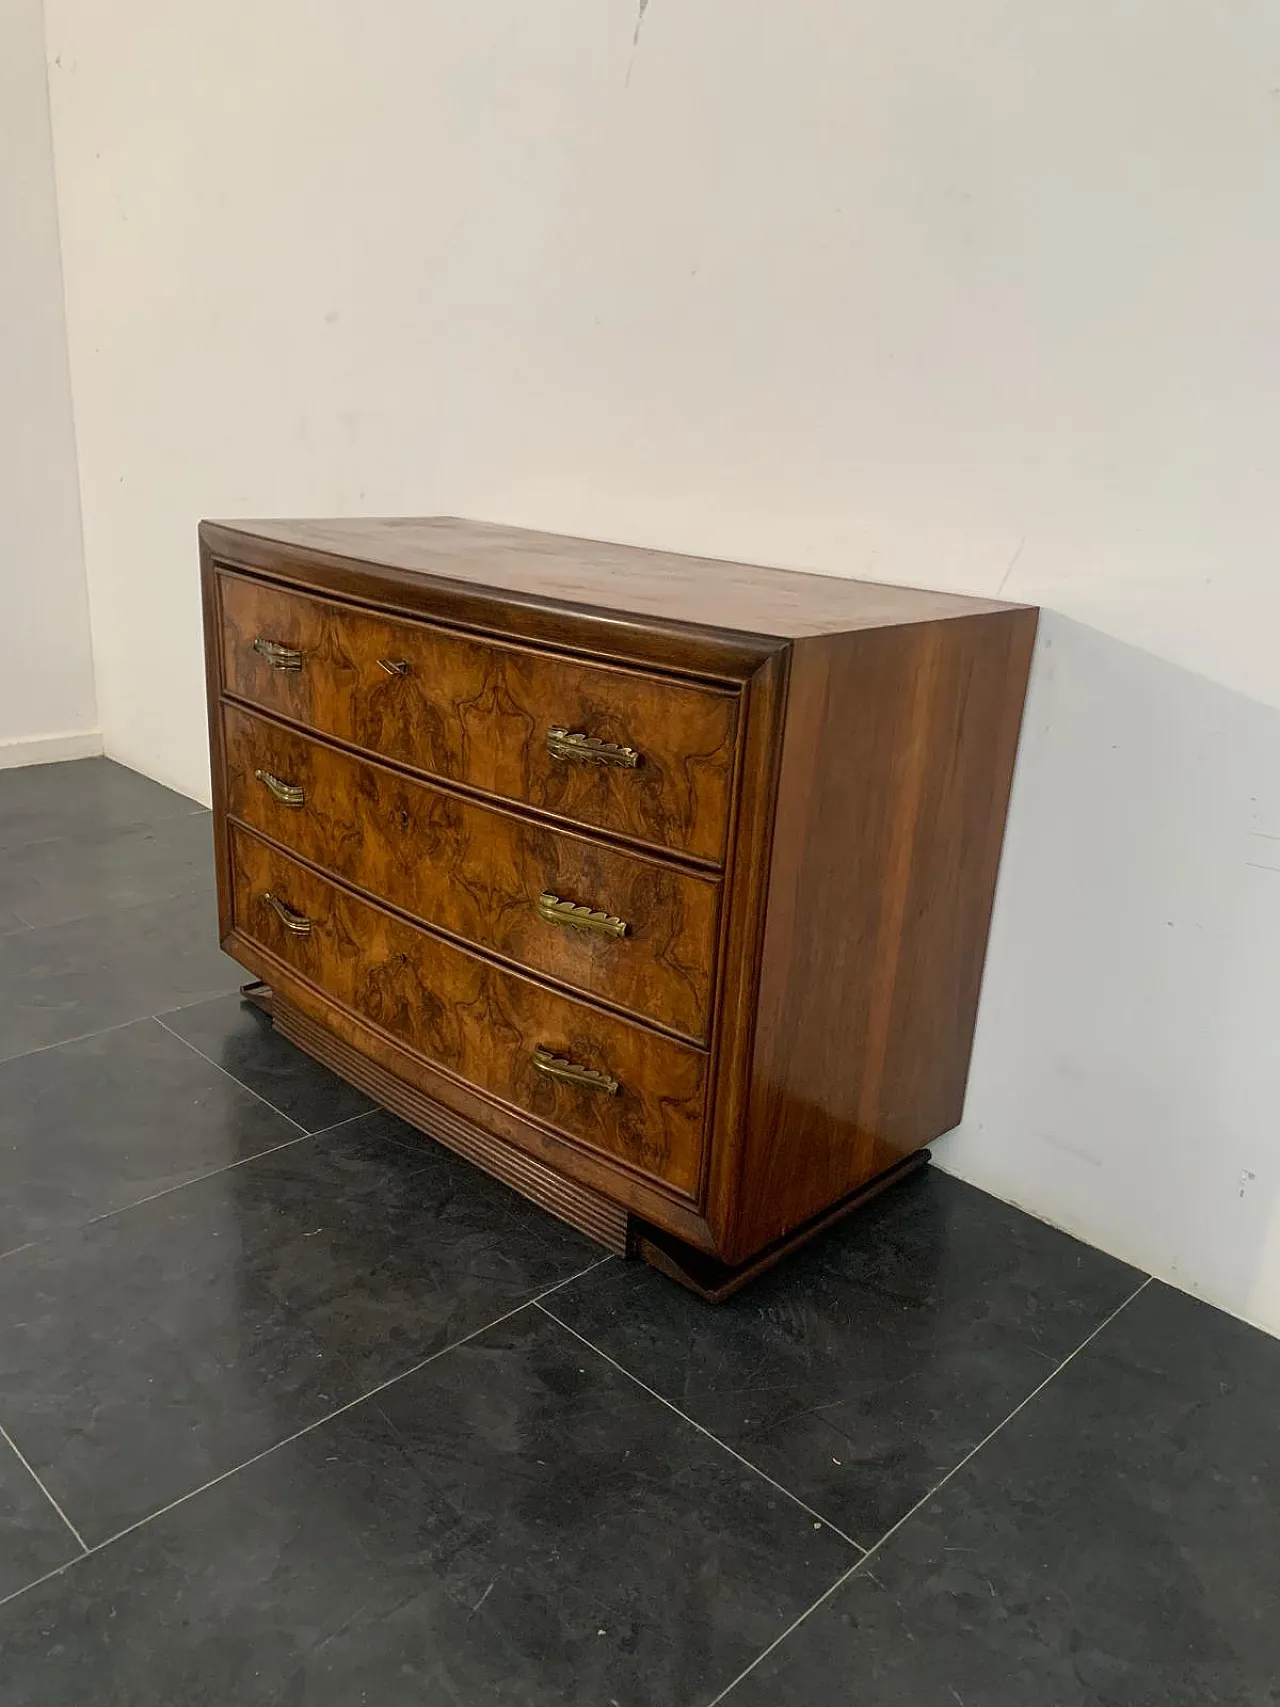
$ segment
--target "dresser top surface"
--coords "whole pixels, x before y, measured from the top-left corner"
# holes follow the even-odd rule
[[[514,596],[782,640],[1023,608],[1010,603],[587,540],[450,517],[218,521],[210,526],[289,549],[319,552],[357,563],[421,575],[427,580]]]

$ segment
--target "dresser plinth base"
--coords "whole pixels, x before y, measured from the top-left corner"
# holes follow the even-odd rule
[[[632,1217],[630,1254],[641,1259],[711,1303],[722,1302],[817,1235],[928,1164],[930,1152],[924,1149],[908,1156],[808,1222],[740,1264],[730,1265]]]
[[[580,1231],[612,1253],[644,1261],[708,1302],[720,1303],[818,1234],[929,1163],[925,1149],[908,1156],[826,1211],[737,1266],[730,1265],[641,1220],[605,1196],[571,1180],[455,1113],[347,1044],[258,980],[242,987],[241,997],[270,1016],[276,1029],[293,1044],[409,1124]]]

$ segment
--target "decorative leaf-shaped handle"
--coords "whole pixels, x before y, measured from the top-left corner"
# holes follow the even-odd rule
[[[623,939],[628,933],[630,925],[622,918],[563,899],[550,892],[544,892],[537,898],[537,912],[545,922]]]
[[[558,759],[626,768],[638,768],[642,762],[642,755],[635,749],[629,746],[608,742],[581,732],[572,732],[560,727],[553,727],[547,731],[546,741],[547,747],[552,756]]]
[[[559,1056],[542,1046],[536,1046],[532,1052],[532,1061],[535,1068],[548,1077],[581,1088],[616,1096],[620,1088],[619,1081],[606,1073],[577,1064],[567,1058]]]

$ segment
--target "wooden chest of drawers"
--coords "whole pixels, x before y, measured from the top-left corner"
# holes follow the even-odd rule
[[[697,559],[447,519],[202,524],[201,541],[222,945],[263,982],[251,990],[284,1033],[409,1121],[617,1251],[638,1254],[716,1298],[923,1159],[923,1146],[959,1120],[1036,615],[1019,606]]]

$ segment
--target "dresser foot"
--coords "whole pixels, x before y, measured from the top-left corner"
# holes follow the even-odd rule
[[[681,1242],[672,1235],[632,1218],[629,1254],[644,1261],[710,1303],[722,1302],[820,1233],[928,1164],[929,1151],[923,1149],[906,1157],[827,1210],[735,1267]]]

